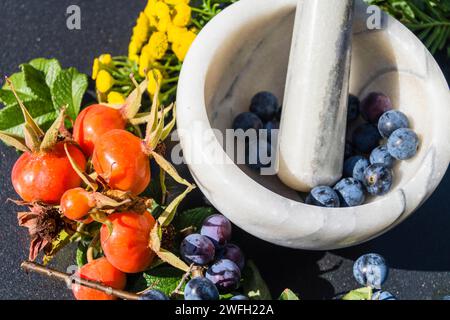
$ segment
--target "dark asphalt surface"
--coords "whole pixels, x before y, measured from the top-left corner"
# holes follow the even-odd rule
[[[297,292],[304,299],[328,299],[341,292],[356,288],[358,284],[353,280],[351,268],[354,260],[363,253],[376,252],[385,256],[391,268],[390,276],[385,287],[400,299],[437,299],[450,293],[450,204],[448,196],[450,189],[450,176],[448,172],[442,183],[430,199],[409,219],[385,235],[360,246],[331,252],[313,252],[294,250],[278,247],[257,239],[240,230],[235,230],[234,240],[259,267],[274,296],[278,295],[286,286]],[[75,66],[81,71],[90,74],[91,63],[94,57],[105,52],[117,55],[126,53],[131,30],[138,13],[145,5],[146,1],[100,0],[1,0],[0,4],[1,20],[0,75],[7,75],[17,71],[17,66],[36,57],[56,57],[64,67]],[[20,263],[28,257],[28,238],[26,230],[18,227],[15,212],[17,208],[5,199],[15,196],[10,180],[10,172],[17,155],[15,151],[0,144],[0,299],[71,299],[72,295],[65,285],[34,274],[29,276],[19,269]],[[66,8],[74,3],[80,6],[82,15],[81,30],[71,31],[66,28]],[[74,251],[68,248],[51,264],[62,271],[74,263]],[[450,79],[450,60],[443,54],[437,58]],[[191,195],[188,206],[201,205],[201,194]]]

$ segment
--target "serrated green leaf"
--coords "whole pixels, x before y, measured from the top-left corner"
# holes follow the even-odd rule
[[[252,260],[248,260],[244,269],[242,273],[242,286],[244,293],[248,297],[253,300],[272,300],[272,298],[268,287],[266,283],[263,279],[258,269]]]
[[[68,116],[75,119],[79,112],[81,104],[82,98],[88,86],[88,80],[86,75],[80,73],[74,68],[69,68],[69,69],[61,71],[57,76],[51,89],[51,92],[55,109],[58,110],[64,105],[68,105],[67,112]]]
[[[40,100],[51,103],[52,100],[50,90],[46,83],[45,74],[41,71],[38,70],[29,64],[22,64],[21,68],[24,75],[25,82],[27,86],[33,94]]]
[[[9,79],[13,84],[18,95],[24,103],[25,102],[37,99],[37,98],[33,93],[30,88],[27,87],[24,74],[22,72],[16,73],[10,76]],[[7,106],[18,106],[18,103],[9,85],[5,81],[5,83],[0,91],[0,101]]]
[[[289,289],[285,289],[282,293],[279,298],[279,300],[300,300],[296,294],[292,291]]]
[[[7,106],[0,110],[0,130],[8,132],[22,137],[24,136],[23,129],[24,119],[21,111],[17,104],[12,106]],[[44,131],[48,129],[55,120],[57,116],[52,104],[50,104],[40,100],[33,100],[25,103],[28,110],[35,121]]]
[[[143,273],[143,276],[146,281],[147,288],[159,290],[163,292],[167,295],[169,295],[176,289],[182,278],[184,274],[183,272],[177,269],[170,267],[161,266],[150,270]],[[181,291],[185,286],[183,285]]]
[[[342,299],[343,300],[371,300],[372,295],[372,291],[373,292],[371,287],[365,287],[354,290],[353,290],[346,294]]]
[[[174,219],[172,224],[176,229],[178,231],[191,227],[195,227],[195,230],[200,230],[201,227],[204,220],[215,213],[214,209],[209,207],[200,207],[185,211],[176,215]]]
[[[44,73],[45,77],[46,84],[47,84],[49,88],[53,88],[53,84],[56,79],[56,78],[62,69],[60,64],[58,60],[54,59],[36,58],[28,63],[36,69]]]

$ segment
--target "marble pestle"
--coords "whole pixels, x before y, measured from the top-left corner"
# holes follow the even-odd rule
[[[279,137],[278,162],[278,175],[284,184],[296,190],[306,192],[319,185],[332,185],[341,178],[342,172],[345,142],[347,107],[351,53],[352,23],[354,0],[309,0],[298,2],[296,13],[285,91]]]

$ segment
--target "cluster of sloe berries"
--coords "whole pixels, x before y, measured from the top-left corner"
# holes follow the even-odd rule
[[[362,256],[357,259],[353,266],[353,273],[354,277],[358,283],[366,287],[370,287],[375,290],[372,296],[372,300],[397,300],[394,295],[387,291],[381,290],[381,286],[384,284],[387,279],[389,271],[388,267],[384,258],[380,255],[372,253],[370,253]]]
[[[205,219],[199,234],[191,234],[184,238],[181,244],[180,249],[181,257],[186,263],[201,267],[206,269],[206,273],[194,274],[192,279],[185,285],[184,296],[184,300],[219,300],[219,295],[235,292],[240,287],[241,272],[244,267],[245,261],[244,255],[239,247],[229,242],[231,238],[232,226],[229,220],[222,215],[216,214]],[[246,296],[238,294],[233,296],[230,300],[249,300]]]
[[[406,160],[416,156],[419,144],[419,139],[416,133],[409,128],[410,124],[406,115],[400,111],[394,110],[390,99],[385,94],[375,92],[369,94],[361,103],[356,96],[350,95],[349,99],[347,124],[350,124],[358,119],[361,115],[365,122],[361,124],[353,131],[351,141],[346,142],[343,174],[344,178],[332,188],[328,186],[318,186],[312,190],[306,199],[306,203],[313,205],[327,207],[349,207],[362,205],[366,198],[366,193],[375,196],[385,195],[391,189],[393,182],[393,174],[392,169],[396,160]]]
[[[234,120],[232,129],[237,130],[241,129],[245,132],[252,129],[256,131],[256,139],[250,139],[250,141],[246,141],[246,164],[252,169],[257,170],[266,167],[270,167],[271,162],[261,161],[260,154],[260,150],[265,151],[269,159],[272,154],[272,145],[277,144],[277,139],[276,135],[272,134],[273,130],[279,129],[280,122],[281,110],[277,97],[271,93],[266,91],[258,93],[252,98],[249,110],[250,111],[239,114]],[[260,139],[259,130],[266,130],[267,139]]]

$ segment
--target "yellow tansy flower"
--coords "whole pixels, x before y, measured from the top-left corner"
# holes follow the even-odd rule
[[[141,54],[139,58],[139,72],[140,76],[144,77],[149,68],[150,64],[153,60],[153,59],[150,53],[149,47],[147,44],[143,49]]]
[[[109,66],[112,62],[112,58],[111,54],[102,54],[101,56],[100,54],[99,60],[101,64]]]
[[[149,20],[151,26],[155,27],[159,31],[165,32],[171,20],[170,14],[170,10],[169,6],[165,3],[161,1],[157,1],[157,2],[153,4],[149,4],[145,10],[145,13]]]
[[[149,25],[157,27],[151,22],[155,22],[152,19],[154,18],[153,13],[155,9],[155,6],[157,2],[157,0],[149,0],[143,12],[149,20]]]
[[[191,7],[186,4],[182,3],[175,6],[173,13],[172,23],[176,26],[181,27],[185,27],[190,22],[191,16]]]
[[[92,72],[92,79],[95,80],[96,80],[98,73],[100,69],[100,63],[98,58],[95,58],[93,63]]]
[[[149,40],[148,46],[149,54],[155,59],[161,59],[165,54],[168,48],[168,40],[167,35],[163,32],[154,32],[151,36]]]
[[[125,98],[123,94],[120,93],[115,91],[112,91],[108,94],[107,99],[108,103],[113,104],[122,104],[125,102]]]
[[[129,56],[135,55],[138,54],[141,48],[142,44],[133,37],[132,37],[131,41],[130,41],[128,50]]]
[[[181,37],[175,41],[172,45],[172,49],[179,60],[180,61],[184,61],[184,59],[190,47],[196,36],[196,34],[191,31],[186,31],[188,32],[183,33]]]
[[[168,28],[167,34],[168,36],[168,41],[171,43],[178,41],[180,41],[180,37],[182,37],[182,35],[188,31],[187,28],[182,27],[178,27],[172,24],[170,24]]]
[[[180,4],[189,4],[190,0],[164,0],[164,2],[170,5],[174,6]]]
[[[148,37],[149,29],[149,20],[145,14],[141,13],[137,21],[136,25],[133,29],[133,35],[138,41],[142,42],[142,43],[147,41]]]
[[[99,92],[104,93],[108,92],[112,87],[114,83],[114,80],[110,73],[105,70],[100,70],[97,76],[96,82],[96,86]]]
[[[152,96],[155,94],[157,87],[161,85],[163,78],[163,76],[160,70],[157,69],[153,69],[149,71],[147,75],[148,77],[148,85],[147,89],[151,96]]]

